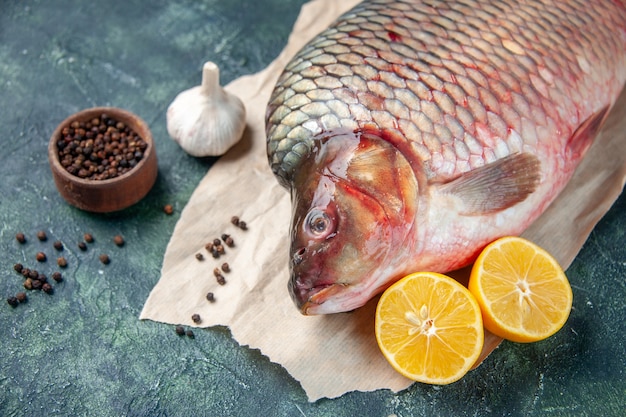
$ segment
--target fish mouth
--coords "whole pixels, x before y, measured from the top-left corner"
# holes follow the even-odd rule
[[[314,285],[305,283],[297,278],[291,278],[289,285],[289,292],[293,300],[297,307],[303,315],[308,315],[325,314],[323,305],[328,299],[345,290],[346,285],[338,283],[323,283]]]

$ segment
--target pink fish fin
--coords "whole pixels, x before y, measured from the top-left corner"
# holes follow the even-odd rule
[[[605,107],[591,115],[582,123],[578,127],[569,139],[568,138],[567,146],[573,159],[577,159],[581,158],[589,148],[603,125],[606,119],[610,109],[610,105]]]
[[[460,214],[471,216],[489,214],[503,210],[523,201],[535,190],[540,180],[540,162],[535,155],[527,153],[515,153],[489,164],[462,174],[448,182],[438,185],[440,192],[456,197],[460,205],[459,210]]]

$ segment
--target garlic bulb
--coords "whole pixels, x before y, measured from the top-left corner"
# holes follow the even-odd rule
[[[230,148],[241,139],[245,126],[245,107],[240,99],[224,90],[219,83],[219,68],[213,62],[206,62],[203,67],[202,76],[202,84],[182,92],[175,98],[169,106],[166,114],[168,134],[190,155],[198,157],[222,155]]]

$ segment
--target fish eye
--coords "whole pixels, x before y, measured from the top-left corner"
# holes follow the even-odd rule
[[[328,235],[332,232],[333,225],[333,221],[329,215],[325,212],[319,209],[313,209],[308,213],[306,218],[305,223],[306,230],[317,237],[324,237]]]

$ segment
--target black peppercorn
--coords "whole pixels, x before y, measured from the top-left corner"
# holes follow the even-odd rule
[[[224,277],[222,276],[224,275],[220,275],[216,277],[217,279],[217,283],[220,285],[225,285],[226,283],[226,281]]]
[[[183,336],[185,333],[185,331],[183,327],[181,326],[176,326],[175,329],[176,334],[180,336]]]
[[[29,268],[25,268],[25,267],[21,270],[20,274],[26,278],[30,276],[30,272],[31,272]]]
[[[62,268],[65,268],[67,265],[67,261],[64,257],[61,257],[57,258],[57,265]]]
[[[215,248],[220,255],[221,255],[225,254],[225,250],[223,246],[223,245],[219,244],[221,245],[217,245]]]
[[[101,263],[105,264],[105,265],[110,263],[110,259],[108,255],[106,254],[101,254],[99,257],[99,261],[100,259]]]
[[[164,213],[168,215],[172,215],[174,210],[172,205],[168,204],[163,207],[163,209]]]
[[[64,249],[63,243],[62,242],[57,240],[57,241],[54,242],[53,245],[56,250],[60,251]]]
[[[48,294],[52,294],[53,293],[53,289],[51,285],[48,283],[44,283],[41,288],[44,292]]]
[[[47,259],[46,254],[42,252],[38,252],[36,255],[36,260],[39,262],[45,262]]]
[[[191,316],[192,321],[197,324],[201,322],[201,318],[199,314],[196,313]]]
[[[226,273],[230,272],[230,267],[228,263],[223,263],[221,267],[222,271]]]
[[[21,263],[17,263],[13,265],[15,266],[13,267],[16,272],[21,273],[23,270],[23,265]]]
[[[47,240],[47,236],[45,231],[42,230],[37,233],[37,238],[41,241],[45,241]]]
[[[31,282],[32,283],[31,285],[32,289],[37,290],[41,289],[41,288],[43,284],[40,280],[36,279],[32,279]]]
[[[239,221],[238,226],[239,228],[243,230],[247,230],[247,226],[246,222],[242,221]]]
[[[214,247],[214,244],[211,242],[210,242],[205,245],[205,248],[208,252],[212,252]]]
[[[85,251],[87,250],[87,246],[86,243],[81,241],[81,242],[78,243],[78,247],[81,251]]]
[[[70,174],[92,180],[102,180],[116,177],[124,174],[137,165],[144,155],[148,145],[139,135],[125,124],[112,119],[104,114],[87,123],[73,122],[62,130],[63,138],[57,142],[58,157],[61,164]],[[98,120],[97,125],[93,122]]]
[[[24,282],[23,284],[24,288],[28,290],[32,290],[33,288],[33,282],[31,278],[27,278]]]
[[[11,307],[16,308],[19,303],[19,302],[16,297],[12,296],[7,298],[7,302]]]
[[[17,241],[21,244],[22,244],[26,243],[26,239],[24,234],[20,232],[18,232],[15,237]]]
[[[27,301],[27,297],[26,293],[22,292],[20,292],[16,294],[16,299],[21,303],[23,303]]]
[[[214,238],[213,244],[214,246],[218,246],[221,245],[221,240],[217,238],[215,240]]]
[[[220,254],[218,250],[214,247],[211,252],[213,257],[214,258],[216,259],[220,257]]]
[[[122,246],[126,243],[125,242],[124,238],[120,235],[116,235],[113,240],[116,245],[121,247]]]
[[[28,277],[30,277],[32,279],[37,279],[39,275],[38,271],[34,270],[28,270]]]
[[[204,260],[204,256],[200,253],[196,253],[195,256],[196,259],[200,261]]]
[[[192,339],[196,338],[195,337],[194,332],[191,330],[187,330],[185,333],[187,337],[191,338]]]
[[[208,292],[206,295],[206,299],[210,302],[214,302],[215,300],[214,293],[212,292]]]
[[[233,246],[234,248],[234,241],[232,237],[228,236],[224,241],[227,246],[232,248]]]
[[[231,221],[232,224],[236,226],[238,226],[240,221],[239,217],[237,216],[232,216]]]
[[[57,282],[62,282],[63,278],[62,279],[62,274],[59,272],[55,272],[52,274],[52,278]]]
[[[84,236],[84,241],[88,243],[93,243],[94,241],[94,240],[93,236],[89,233],[85,233]]]

